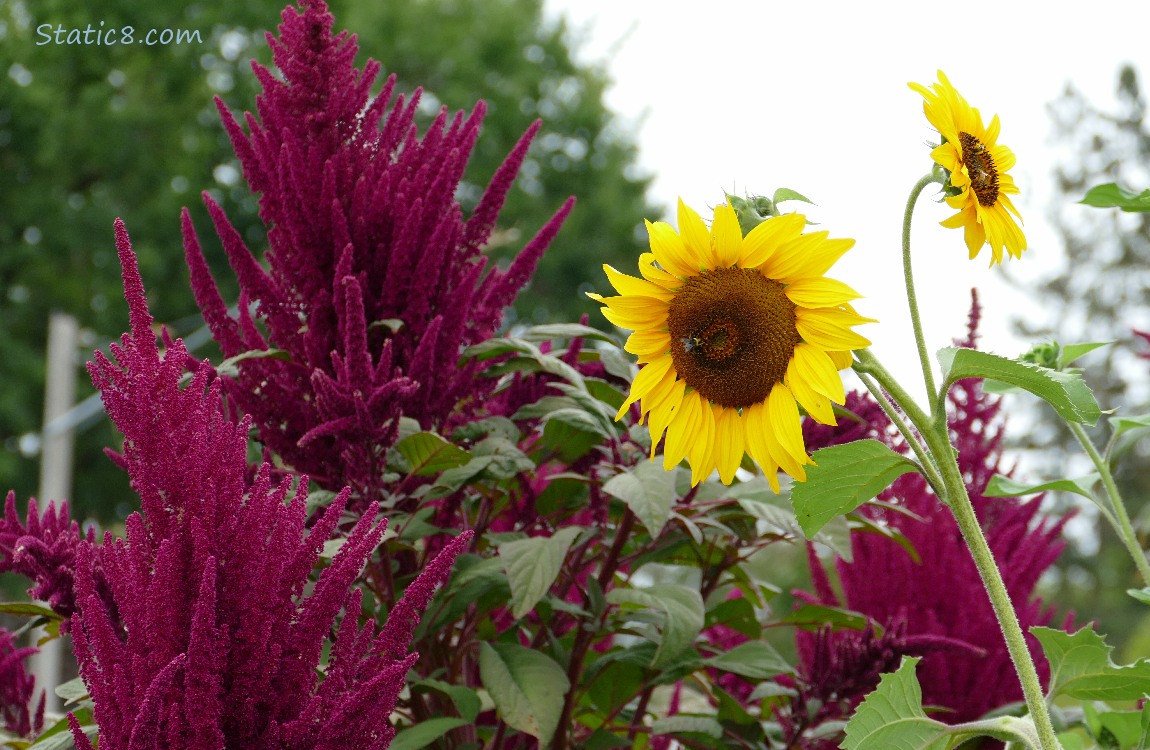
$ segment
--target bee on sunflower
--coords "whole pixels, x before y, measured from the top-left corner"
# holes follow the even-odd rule
[[[951,84],[943,72],[938,70],[939,82],[929,87],[910,82],[909,87],[924,97],[924,112],[929,122],[941,135],[942,143],[931,151],[931,157],[948,172],[946,203],[959,212],[940,223],[947,228],[963,228],[970,259],[975,258],[986,243],[990,245],[992,266],[1002,261],[1004,249],[1012,258],[1019,258],[1026,247],[1026,239],[1021,228],[1021,216],[1008,196],[1020,193],[1009,172],[1016,162],[1013,151],[998,142],[1000,123],[996,114],[984,128],[982,117]]]
[[[804,233],[806,218],[796,213],[769,217],[743,235],[735,210],[727,205],[717,206],[709,229],[699,214],[679,200],[678,232],[665,222],[647,222],[652,251],[639,256],[640,279],[603,266],[619,297],[588,296],[604,304],[603,316],[620,327],[633,329],[624,348],[638,357],[641,368],[616,419],[621,418],[637,400],[652,435],[652,460],[663,435],[664,467],[669,470],[687,458],[695,485],[717,470],[723,482],[730,485],[745,453],[758,463],[776,493],[780,469],[799,481],[805,480],[805,465],[812,464],[802,439],[800,407],[819,423],[835,425],[832,403],[844,404],[844,388],[838,371],[851,366],[851,351],[871,344],[851,327],[873,321],[856,313],[849,303],[861,296],[852,287],[823,275],[855,242],[850,239],[830,239],[826,231]]]

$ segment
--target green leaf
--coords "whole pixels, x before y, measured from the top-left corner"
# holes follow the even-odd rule
[[[1032,393],[1051,405],[1060,416],[1071,422],[1093,425],[1101,415],[1101,411],[1091,391],[1079,375],[1050,369],[967,348],[949,347],[939,350],[937,357],[944,375],[944,381],[947,387],[957,380],[972,377],[1001,381]]]
[[[430,432],[420,432],[399,441],[395,447],[407,461],[412,474],[419,476],[433,476],[445,470],[465,465],[471,458],[470,454],[437,434]]]
[[[29,746],[29,750],[75,750],[75,741],[69,727],[69,723],[65,715],[42,732],[36,740]],[[99,730],[94,721],[92,710],[88,708],[82,708],[73,712],[85,735],[94,743]]]
[[[613,477],[603,485],[603,491],[623,501],[631,510],[647,530],[652,539],[657,538],[668,520],[676,497],[674,485],[674,472],[665,471],[662,467],[661,458],[657,457],[656,461],[642,461],[631,470]]]
[[[551,587],[558,575],[571,544],[581,531],[582,527],[567,527],[558,531],[551,537],[537,537],[502,543],[498,549],[499,558],[503,561],[511,590],[512,615],[519,620],[530,612]]]
[[[664,667],[691,646],[704,624],[704,603],[697,589],[678,584],[658,584],[645,588],[615,588],[607,594],[607,601],[613,604],[645,607],[658,613],[662,622],[661,638],[650,665],[654,668]]]
[[[436,690],[450,697],[461,716],[469,722],[474,722],[481,709],[481,701],[477,693],[474,689],[464,686],[450,684],[440,680],[428,678],[411,684],[412,688],[424,688]]]
[[[866,697],[846,726],[846,735],[842,746],[847,750],[887,750],[891,748],[914,748],[918,750],[947,750],[949,742],[947,725],[927,717],[922,707],[921,690],[914,672],[920,657],[904,657],[898,671],[882,675],[877,689]]]
[[[564,408],[552,412],[545,416],[542,444],[556,450],[563,461],[570,463],[582,456],[610,435],[596,418],[580,408]]]
[[[1139,193],[1134,193],[1122,188],[1115,183],[1108,183],[1092,187],[1079,203],[1088,206],[1104,208],[1116,207],[1128,212],[1143,212],[1150,211],[1150,188]]]
[[[1110,422],[1113,429],[1115,437],[1134,430],[1143,429],[1150,427],[1150,414],[1132,416],[1114,416],[1110,417]]]
[[[1150,659],[1144,658],[1128,666],[1115,666],[1110,657],[1112,649],[1091,627],[1084,627],[1072,635],[1055,629],[1034,626],[1029,630],[1039,640],[1050,666],[1049,696],[1065,695],[1083,700],[1135,700],[1150,692]]]
[[[816,205],[811,200],[796,191],[786,188],[780,188],[775,191],[772,199],[774,204],[786,201],[793,200],[804,202],[812,205]]]
[[[546,654],[515,644],[481,642],[479,663],[481,680],[506,723],[513,728],[537,738],[541,747],[549,744],[556,730],[570,683],[562,668]]]
[[[807,481],[794,483],[791,498],[797,520],[808,540],[834,517],[847,513],[876,496],[900,476],[919,470],[913,462],[875,440],[868,439],[822,449],[813,453],[812,460],[818,465],[807,467]]]
[[[1056,369],[1062,370],[1079,358],[1092,351],[1105,346],[1112,344],[1112,340],[1105,342],[1094,342],[1064,345],[1060,349],[1058,353]]]
[[[803,534],[787,495],[775,494],[763,477],[756,477],[732,487],[723,489],[729,494],[735,495],[741,508],[762,522],[759,532],[798,537]],[[848,563],[852,558],[849,524],[845,517],[836,517],[827,522],[811,540],[825,545]]]
[[[55,694],[63,700],[65,705],[79,703],[88,697],[88,690],[81,677],[77,677],[55,687]]]
[[[731,649],[706,660],[707,666],[758,680],[764,680],[781,674],[793,672],[793,667],[772,647],[767,642],[755,640],[743,643]]]
[[[1032,485],[1021,483],[1007,477],[997,474],[992,477],[983,493],[986,497],[1018,497],[1045,491],[1060,491],[1074,493],[1092,500],[1094,499],[1091,489],[1100,479],[1099,474],[1094,473],[1074,479],[1060,479]]]
[[[1139,589],[1128,589],[1126,593],[1135,599],[1145,604],[1150,605],[1150,586]]]
[[[616,345],[616,340],[606,333],[595,328],[578,324],[563,323],[561,324],[545,324],[530,327],[519,333],[519,337],[526,341],[543,341],[562,338],[572,339],[578,338],[599,340]]]
[[[424,719],[417,724],[396,734],[389,746],[390,750],[419,750],[426,747],[453,729],[471,724],[467,720],[451,717]]]
[[[290,353],[275,348],[260,350],[249,350],[223,360],[214,368],[220,377],[231,378],[237,377],[239,373],[239,364],[247,360],[271,358],[287,361],[291,361]],[[181,379],[181,384],[185,379],[190,380],[191,374],[187,373]]]
[[[681,733],[689,733],[702,734],[712,739],[720,739],[723,734],[723,727],[715,718],[701,716],[675,715],[655,720],[651,726],[651,735],[663,735]]]
[[[59,615],[49,608],[29,602],[4,602],[0,604],[0,613],[21,616],[43,617],[52,620],[59,620],[63,618]]]
[[[1142,743],[1144,714],[1140,710],[1126,711],[1102,710],[1105,704],[1092,704],[1088,702],[1082,706],[1088,728],[1103,747],[1112,748],[1116,750],[1146,750],[1146,745]]]
[[[805,630],[816,630],[825,624],[829,624],[836,629],[842,628],[856,630],[864,630],[871,621],[867,616],[857,612],[837,607],[805,603],[797,609],[782,618],[781,623],[794,625]],[[876,632],[881,633],[881,629],[875,624]]]

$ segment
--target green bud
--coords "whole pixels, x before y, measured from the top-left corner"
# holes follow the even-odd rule
[[[1059,357],[1061,349],[1059,344],[1055,341],[1037,343],[1026,353],[1020,357],[1021,361],[1030,363],[1057,370]]]
[[[744,236],[750,232],[753,228],[772,216],[779,216],[779,211],[771,200],[764,196],[750,196],[743,198],[732,195],[725,196],[729,204],[735,211],[738,218],[741,230]]]

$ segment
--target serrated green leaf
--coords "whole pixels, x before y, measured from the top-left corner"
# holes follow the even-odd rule
[[[735,496],[741,508],[762,522],[763,532],[785,536],[803,536],[787,493],[775,494],[763,477],[754,477],[747,481],[723,490],[726,494]],[[812,541],[825,545],[846,561],[850,562],[853,554],[849,536],[849,524],[845,517],[835,517],[816,533]]]
[[[1079,358],[1090,352],[1113,343],[1111,340],[1106,342],[1093,342],[1065,345],[1060,347],[1057,359],[1057,365],[1056,369],[1062,370]]]
[[[395,447],[407,461],[410,467],[410,473],[419,476],[433,476],[445,470],[465,465],[471,458],[470,454],[437,434],[430,432],[420,432],[400,440]]]
[[[904,657],[897,672],[882,675],[877,689],[867,696],[847,724],[842,747],[848,750],[888,750],[892,748],[923,750],[947,750],[949,745],[947,725],[927,717],[922,707],[921,689],[915,675],[915,669],[920,657]]]
[[[1139,589],[1128,589],[1126,593],[1133,598],[1143,603],[1150,605],[1150,586]]]
[[[426,747],[453,729],[467,725],[471,723],[463,719],[451,717],[424,719],[417,724],[396,734],[389,746],[390,750],[419,750]]]
[[[1099,474],[1094,473],[1074,479],[1060,479],[1032,485],[1018,482],[1008,477],[996,474],[990,479],[983,494],[988,497],[1018,497],[1045,491],[1059,491],[1068,492],[1080,495],[1089,499],[1094,499],[1091,489],[1100,479]]]
[[[642,461],[631,470],[613,477],[603,485],[603,491],[623,501],[631,510],[647,530],[653,539],[658,537],[669,518],[676,496],[674,485],[674,472],[665,471],[662,467],[661,456],[654,461]]]
[[[571,544],[581,531],[581,527],[567,527],[558,531],[551,537],[537,537],[502,543],[498,549],[499,558],[503,561],[511,590],[512,615],[519,620],[530,612],[551,587],[558,575]]]
[[[1091,391],[1079,375],[1050,369],[963,347],[949,347],[939,350],[937,355],[947,387],[957,380],[973,377],[1000,381],[1022,388],[1050,404],[1060,416],[1072,422],[1093,425],[1101,415],[1101,411]]]
[[[764,680],[780,674],[793,672],[793,668],[774,648],[764,641],[755,640],[740,644],[705,661],[707,666],[758,680]]]
[[[786,188],[780,188],[775,191],[772,200],[775,205],[779,203],[792,200],[804,202],[815,206],[813,201],[796,191]]]
[[[607,594],[607,601],[612,604],[644,607],[656,613],[661,621],[661,639],[649,665],[654,668],[664,667],[689,648],[702,629],[705,617],[703,601],[697,589],[678,584],[658,584],[644,589],[630,588],[615,588]]]
[[[1083,700],[1134,700],[1150,693],[1150,660],[1144,658],[1130,665],[1116,666],[1109,657],[1113,649],[1091,627],[1084,627],[1072,635],[1056,629],[1035,626],[1029,630],[1039,640],[1050,666],[1049,696],[1065,695]]]
[[[546,654],[515,644],[481,642],[479,663],[481,679],[500,714],[509,726],[537,738],[541,747],[549,744],[556,730],[570,683],[562,668]]]
[[[1116,207],[1128,212],[1143,212],[1150,211],[1150,189],[1144,190],[1140,193],[1134,193],[1123,188],[1114,183],[1108,183],[1092,187],[1079,203],[1088,206],[1104,208]]]
[[[816,465],[807,468],[807,481],[795,483],[790,494],[798,525],[809,539],[835,516],[847,513],[876,496],[900,476],[917,471],[917,467],[913,462],[875,440],[868,439],[822,449],[814,453],[812,458]]]
[[[680,733],[691,733],[702,734],[714,739],[720,739],[723,734],[723,727],[715,718],[704,716],[693,716],[680,714],[655,720],[651,726],[651,735],[664,735]]]

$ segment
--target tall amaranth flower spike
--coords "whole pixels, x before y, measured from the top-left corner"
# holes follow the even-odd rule
[[[512,302],[573,205],[570,199],[506,269],[486,272],[482,251],[539,123],[532,125],[500,168],[467,221],[454,197],[486,111],[481,101],[467,118],[442,111],[420,139],[414,121],[420,94],[393,98],[394,76],[374,99],[369,91],[381,65],[370,60],[362,70],[354,68],[355,37],[332,33],[333,19],[322,0],[304,0],[301,11],[284,9],[278,37],[268,37],[282,80],[253,62],[264,91],[257,101],[258,117],[246,114],[247,133],[218,99],[217,104],[251,189],[260,194],[260,216],[269,229],[265,271],[213,200],[203,197],[242,289],[238,320],[230,317],[206,264],[187,211],[183,217],[186,254],[197,300],[225,356],[275,347],[288,353],[289,360],[266,358],[247,361],[226,388],[240,409],[252,415],[263,442],[287,462],[332,489],[348,483],[361,495],[380,485],[386,450],[394,441],[400,414],[416,418],[424,429],[440,428],[451,419],[465,419],[495,384],[476,377],[480,363],[456,366],[462,348],[493,336],[505,306]]]
[[[183,386],[188,353],[182,341],[164,336],[164,352],[157,344],[135,258],[122,222],[115,223],[132,328],[112,350],[114,361],[97,352],[88,369],[111,417],[125,437],[120,459],[141,499],[141,511],[127,518],[125,539],[105,535],[104,545],[81,544],[76,569],[76,614],[71,622],[81,675],[94,701],[101,750],[149,750],[153,748],[254,749],[387,748],[394,733],[388,718],[416,656],[405,652],[412,628],[433,589],[446,578],[456,554],[470,541],[470,533],[457,536],[410,587],[411,597],[396,604],[396,615],[377,636],[373,622],[360,626],[360,592],[348,593],[385,531],[374,504],[367,507],[313,587],[304,592],[324,544],[335,533],[350,493],[343,490],[308,530],[306,477],[294,489],[289,478],[274,483],[269,465],[261,465],[250,482],[246,457],[249,417],[234,423],[222,412],[220,381],[205,362]],[[121,619],[115,621],[101,601],[94,571],[102,566]],[[73,719],[73,734],[79,748],[93,748]],[[321,674],[326,641],[330,641],[330,659]]]
[[[35,647],[18,648],[14,635],[0,627],[0,727],[19,737],[31,737],[38,734],[43,726],[46,693],[42,692],[36,708],[32,707],[35,689],[35,678],[24,670],[24,659],[37,652]]]

